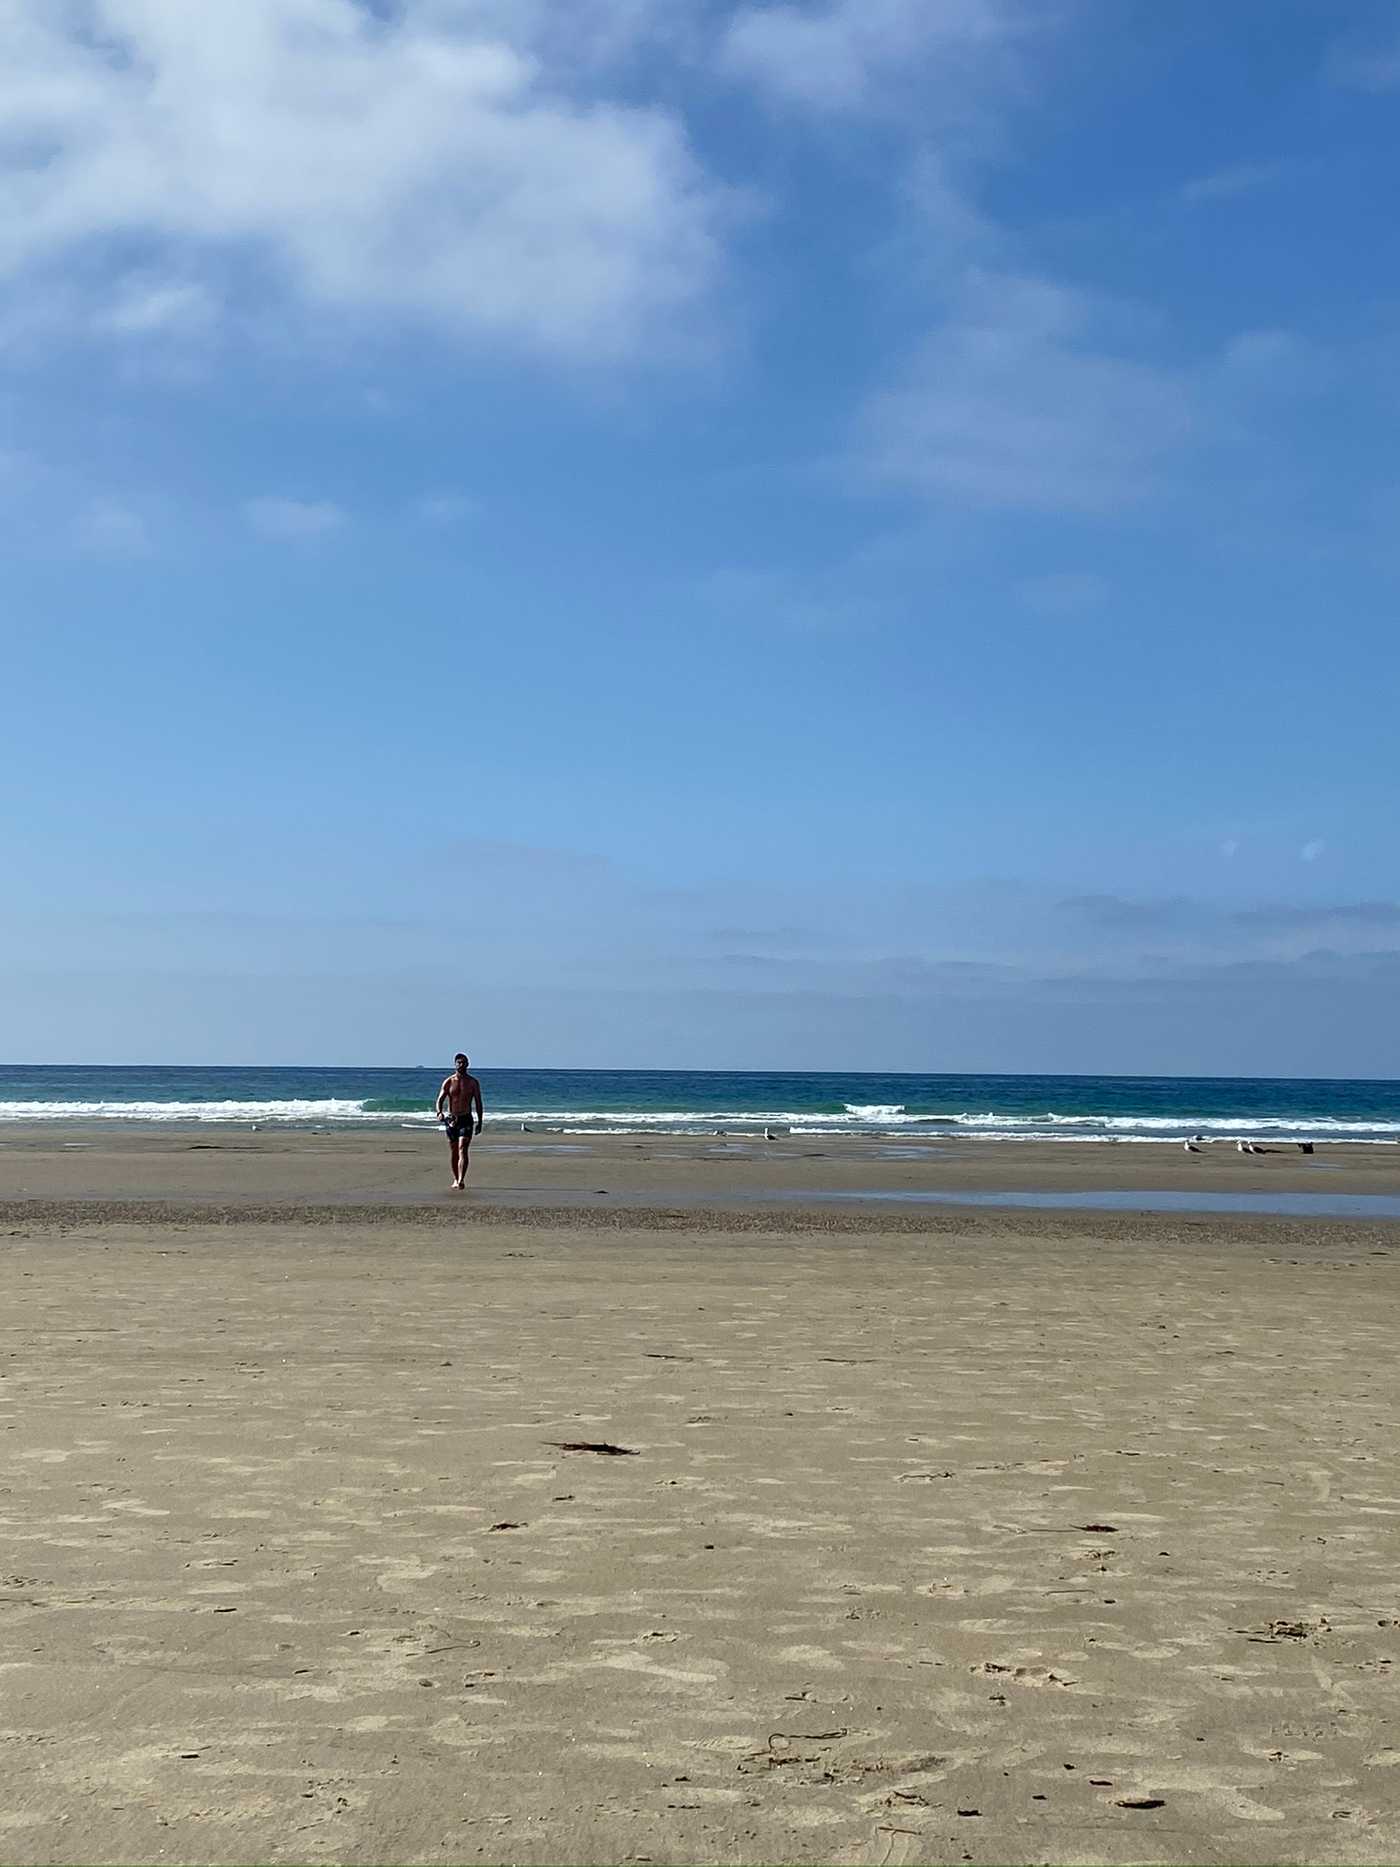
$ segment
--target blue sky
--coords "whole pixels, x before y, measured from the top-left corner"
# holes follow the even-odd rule
[[[1393,231],[1400,133],[1400,21],[1370,0],[1064,0],[203,0],[7,0],[0,91],[0,500],[6,700],[0,1048],[14,1060],[417,1062],[466,1043],[483,1063],[1400,1074],[1396,707],[1400,694],[1400,252]]]

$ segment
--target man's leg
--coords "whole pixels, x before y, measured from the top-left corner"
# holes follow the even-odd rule
[[[469,1154],[472,1130],[468,1127],[463,1136],[461,1143],[461,1167],[459,1184],[464,1185],[469,1166]]]
[[[449,1123],[447,1131],[448,1135],[450,1152],[453,1184],[454,1190],[460,1186],[459,1155],[460,1144],[454,1123]]]

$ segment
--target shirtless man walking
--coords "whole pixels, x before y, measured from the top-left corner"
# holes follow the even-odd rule
[[[479,1136],[482,1130],[483,1105],[480,1084],[468,1071],[469,1060],[464,1053],[456,1053],[453,1072],[444,1079],[437,1097],[436,1114],[445,1124],[450,1146],[454,1190],[464,1190],[469,1163],[469,1150],[475,1114],[475,1133]]]

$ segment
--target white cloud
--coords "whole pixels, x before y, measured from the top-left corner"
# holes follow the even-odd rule
[[[469,0],[403,0],[391,11],[348,0],[4,0],[6,55],[0,70],[0,166],[7,190],[0,236],[0,281],[37,293],[57,269],[96,271],[124,247],[171,271],[183,287],[119,287],[117,316],[142,329],[196,309],[198,290],[234,262],[244,279],[311,308],[413,321],[465,337],[490,337],[577,359],[622,357],[644,340],[670,341],[677,315],[701,299],[716,274],[722,197],[698,168],[676,116],[607,96],[601,67],[646,24],[640,0],[589,0],[588,86],[558,27],[558,10]]]
[[[961,116],[975,108],[977,93],[1019,29],[1020,7],[1007,0],[824,0],[819,4],[771,4],[743,6],[731,22],[722,45],[724,67],[786,102],[826,110],[863,109],[887,96],[893,83],[917,77],[920,105]]]
[[[1054,511],[1097,512],[1130,503],[1150,492],[1167,460],[1189,435],[1193,420],[1191,384],[1171,371],[1119,355],[1099,334],[1111,308],[1048,280],[975,271],[968,274],[947,319],[933,330],[899,381],[870,399],[863,420],[863,464],[876,479],[977,504]]]
[[[75,540],[82,549],[100,555],[132,558],[147,556],[152,546],[144,518],[126,503],[110,498],[97,498],[78,517],[74,529]]]
[[[304,540],[323,536],[341,529],[346,524],[346,514],[339,506],[328,500],[310,501],[273,497],[263,497],[248,501],[244,508],[246,517],[255,530],[268,537],[291,540]]]

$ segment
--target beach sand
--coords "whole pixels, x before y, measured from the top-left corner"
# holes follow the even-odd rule
[[[1096,1142],[917,1141],[845,1136],[782,1136],[771,1143],[751,1136],[593,1135],[538,1130],[523,1135],[513,1127],[489,1128],[473,1149],[469,1198],[494,1207],[587,1206],[603,1196],[621,1205],[655,1208],[801,1200],[812,1205],[869,1190],[951,1192],[1165,1190],[1400,1195],[1400,1146],[1326,1144],[1307,1157],[1290,1144],[1276,1144],[1266,1155],[1245,1157],[1223,1142],[1190,1156],[1177,1147]],[[173,1204],[303,1217],[306,1209],[336,1205],[402,1211],[443,1205],[450,1177],[447,1146],[440,1133],[424,1126],[329,1131],[128,1124],[108,1122],[0,1126],[0,1212],[9,1201],[79,1202],[116,1216],[147,1203],[167,1213]]]
[[[452,1201],[436,1136],[85,1135],[6,1131],[1,1153],[0,1856],[6,1862],[1400,1861],[1400,1479],[1395,1468],[1400,1227],[1335,1222],[703,1204],[702,1191],[737,1177],[666,1142],[624,1185],[624,1147],[559,1157],[484,1146],[476,1191]],[[1303,1174],[1313,1161],[1225,1159],[1201,1162],[1212,1175]],[[622,1204],[566,1207],[616,1180]],[[613,1443],[623,1454],[562,1450],[566,1442]],[[873,1167],[836,1150],[857,1185]]]

